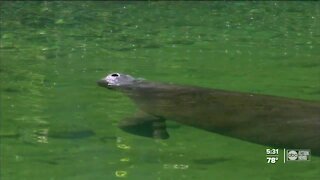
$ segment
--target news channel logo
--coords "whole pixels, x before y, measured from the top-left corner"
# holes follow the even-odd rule
[[[310,161],[311,157],[311,153],[310,149],[287,149],[286,152],[286,160],[287,162],[292,161],[290,162],[295,161]]]
[[[284,149],[283,152],[283,161],[284,163],[289,162],[297,162],[310,161],[311,159],[311,150],[309,149]],[[266,151],[266,160],[268,164],[276,164],[280,159],[281,158],[279,149],[267,148]]]

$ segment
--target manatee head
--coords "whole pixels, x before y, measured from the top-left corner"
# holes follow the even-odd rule
[[[105,87],[111,89],[113,89],[119,87],[124,87],[132,85],[138,80],[129,75],[118,73],[112,73],[106,76],[106,77],[102,79],[97,82],[99,86]]]

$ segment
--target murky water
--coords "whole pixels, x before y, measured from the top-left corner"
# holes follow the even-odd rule
[[[135,112],[136,108],[132,102],[121,94],[106,90],[97,86],[96,81],[111,72],[118,71],[155,81],[168,82],[231,90],[266,94],[312,100],[320,100],[320,56],[319,52],[320,32],[320,4],[315,2],[140,2],[56,2],[1,2],[1,33],[0,56],[1,94],[0,154],[1,168],[0,175],[2,180],[21,179],[143,179],[260,179],[315,179],[319,177],[320,157],[313,156],[310,162],[284,164],[281,149],[278,163],[272,165],[266,163],[265,146],[255,144],[214,134],[197,129],[169,122],[170,139],[164,141],[145,138],[125,133],[117,128],[117,122]]]

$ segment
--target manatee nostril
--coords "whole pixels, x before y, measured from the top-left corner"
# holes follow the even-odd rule
[[[120,75],[117,73],[115,73],[110,76],[114,77],[118,77]]]

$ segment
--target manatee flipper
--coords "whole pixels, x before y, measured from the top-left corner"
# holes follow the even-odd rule
[[[141,136],[153,138],[158,139],[168,139],[169,135],[166,129],[165,119],[147,114],[145,113],[139,112],[136,116],[124,119],[123,120],[119,122],[118,126],[123,130],[129,133],[130,133]]]

